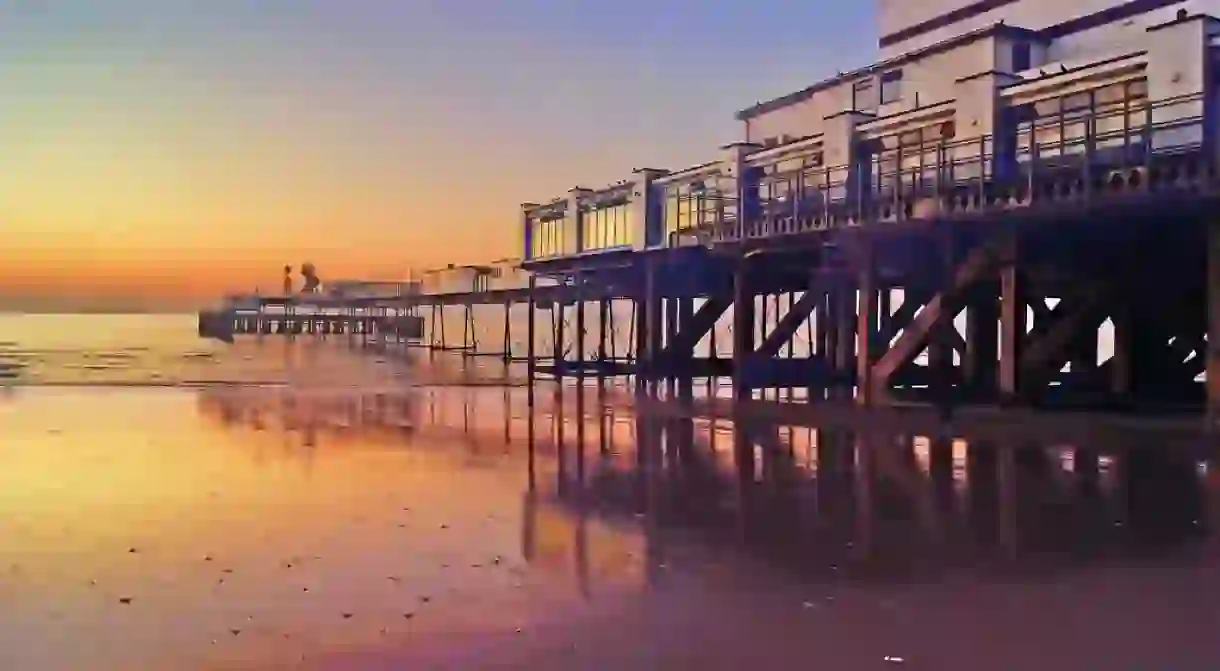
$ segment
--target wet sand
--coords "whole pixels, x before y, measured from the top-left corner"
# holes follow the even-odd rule
[[[395,395],[213,389],[20,389],[0,405],[0,669],[185,669],[189,670],[471,668],[603,669],[788,667],[953,669],[1216,668],[1220,570],[1212,529],[1220,502],[1214,469],[1198,483],[1202,500],[1135,515],[1120,502],[1138,499],[1120,488],[1083,506],[1058,472],[1040,471],[1018,525],[1029,541],[1014,551],[961,539],[997,535],[996,523],[969,526],[960,490],[945,523],[954,541],[931,540],[899,488],[881,491],[873,508],[878,528],[861,537],[858,502],[814,491],[807,443],[791,438],[792,464],[748,483],[735,482],[724,433],[699,429],[685,468],[665,459],[640,469],[636,446],[647,445],[629,415],[608,423],[596,405],[578,422],[570,401],[535,422],[537,446],[532,490],[526,416],[518,393],[495,389],[423,389]],[[1138,524],[1190,533],[1159,535],[1155,544],[1133,543],[1119,533]],[[1071,544],[1047,531],[1098,506],[1105,511],[1073,530]],[[600,427],[614,427],[601,444]]]

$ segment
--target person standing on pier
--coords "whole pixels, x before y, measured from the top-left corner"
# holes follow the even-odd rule
[[[284,295],[290,295],[293,290],[292,269],[292,265],[284,265],[283,292]]]
[[[317,274],[315,266],[311,262],[307,262],[302,265],[300,272],[303,278],[302,293],[312,294],[318,293],[320,289],[321,281]]]

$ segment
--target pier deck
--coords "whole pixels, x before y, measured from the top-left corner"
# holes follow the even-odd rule
[[[997,153],[1000,137],[979,144],[978,156],[938,152],[955,159],[917,168],[938,178],[908,183],[901,171],[856,193],[830,178],[780,209],[765,203],[647,248],[529,258],[520,266],[529,272],[529,286],[405,296],[391,299],[290,296],[248,298],[248,309],[201,315],[201,332],[216,319],[225,333],[356,333],[419,341],[425,346],[526,363],[528,380],[633,377],[637,393],[689,399],[696,379],[729,378],[737,401],[788,396],[814,402],[850,403],[860,407],[928,406],[1197,413],[1220,418],[1220,218],[1214,214],[1220,201],[1220,145],[1200,116],[1174,116],[1173,129],[1196,128],[1181,143],[1153,143],[1160,131],[1151,114],[1123,130],[1121,152],[1100,152],[1086,134],[1080,155],[1004,157]],[[473,338],[475,306],[503,306],[504,341],[488,349]],[[465,319],[461,346],[444,340],[445,308],[456,307]],[[628,335],[616,337],[616,307],[631,306]],[[513,309],[526,310],[525,337],[511,337]],[[966,178],[950,178],[964,161],[989,167]],[[1114,351],[1103,359],[1098,349],[1104,331]]]

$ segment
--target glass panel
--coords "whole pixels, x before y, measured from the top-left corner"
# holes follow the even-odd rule
[[[898,69],[882,74],[880,78],[880,102],[884,104],[896,102],[900,100],[902,96],[902,85],[903,75],[902,70]]]
[[[854,107],[856,110],[869,111],[874,110],[878,104],[878,92],[871,79],[858,82],[853,85],[853,97]]]
[[[1026,42],[1018,42],[1013,44],[1012,49],[1012,70],[1015,72],[1023,71],[1032,67],[1032,52],[1030,43]]]

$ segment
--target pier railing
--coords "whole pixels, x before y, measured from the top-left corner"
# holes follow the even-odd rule
[[[1207,122],[1205,94],[1198,93],[1155,101],[1129,100],[1039,115],[1033,105],[1005,109],[999,131],[968,138],[947,138],[931,143],[882,148],[877,141],[860,142],[855,165],[826,166],[802,172],[784,197],[747,203],[737,218],[710,226],[708,242],[718,244],[804,233],[832,228],[944,218],[973,217],[987,212],[1102,199],[1169,189],[1196,188],[1216,180],[1215,140]]]

